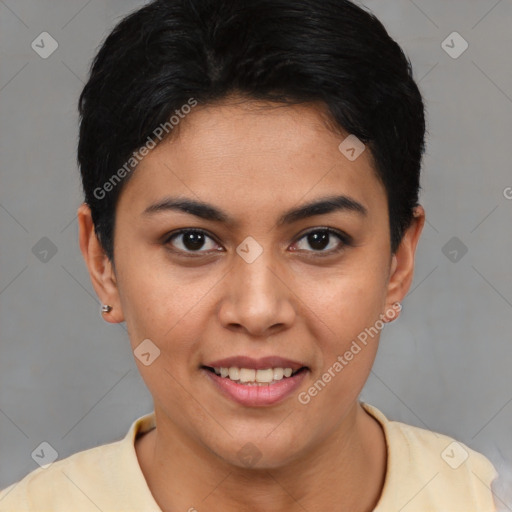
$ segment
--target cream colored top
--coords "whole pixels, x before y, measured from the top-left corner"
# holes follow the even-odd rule
[[[388,454],[387,470],[383,492],[374,512],[495,512],[495,508],[490,486],[497,473],[492,464],[482,455],[446,436],[395,421],[389,421],[376,407],[363,403],[363,407],[382,425],[386,439]],[[134,445],[136,437],[157,426],[153,412],[135,420],[124,438],[115,442],[88,449],[34,470],[19,481],[0,491],[0,512],[162,512],[152,496],[138,462]]]

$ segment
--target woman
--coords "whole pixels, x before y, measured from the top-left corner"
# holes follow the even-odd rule
[[[123,19],[102,45],[80,99],[81,126],[78,151],[85,201],[78,210],[80,246],[106,322],[126,322],[136,364],[154,400],[154,412],[135,420],[123,440],[84,451],[35,471],[0,493],[0,510],[207,511],[444,511],[495,511],[490,486],[497,472],[484,456],[446,436],[386,419],[378,409],[357,399],[371,371],[383,325],[396,319],[413,278],[415,252],[426,215],[417,198],[425,132],[424,106],[407,58],[375,17],[347,0],[156,0]]]

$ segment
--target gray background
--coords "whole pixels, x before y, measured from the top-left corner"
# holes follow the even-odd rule
[[[427,106],[429,137],[420,198],[428,218],[418,250],[415,279],[399,320],[385,328],[375,367],[361,398],[381,409],[388,417],[450,435],[487,455],[497,466],[512,459],[512,381],[511,376],[512,278],[510,270],[512,247],[512,199],[512,175],[510,157],[512,126],[512,0],[369,0],[364,2],[379,18],[410,57]],[[94,52],[115,23],[143,2],[120,0],[0,0],[0,151],[1,157],[0,220],[3,238],[0,247],[0,489],[38,468],[30,454],[43,441],[48,441],[63,458],[75,452],[122,438],[135,418],[152,410],[151,398],[136,369],[124,325],[104,323],[79,247],[76,210],[82,200],[76,161],[77,123],[76,104]],[[30,45],[44,30],[50,33],[60,46],[51,56],[43,60]],[[447,54],[441,43],[455,30],[469,43],[469,48],[456,59]],[[52,245],[42,237],[50,239],[57,253],[39,254],[37,244]],[[460,43],[448,39],[448,44],[460,49]]]

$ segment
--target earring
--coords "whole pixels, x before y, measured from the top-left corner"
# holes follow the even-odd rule
[[[101,308],[101,312],[104,313],[108,313],[114,308],[111,305],[103,304]]]

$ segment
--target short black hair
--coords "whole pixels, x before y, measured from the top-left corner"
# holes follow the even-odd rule
[[[96,234],[110,261],[114,259],[113,243],[116,203],[123,186],[133,173],[128,171],[137,166],[133,153],[146,144],[159,126],[168,125],[172,115],[193,101],[199,104],[211,104],[232,94],[240,94],[250,99],[289,104],[316,102],[325,106],[334,124],[368,145],[375,164],[375,171],[386,189],[390,224],[391,252],[395,253],[406,229],[411,223],[420,188],[420,172],[426,128],[423,99],[413,77],[411,62],[373,13],[347,0],[154,0],[123,18],[105,39],[91,65],[90,76],[79,97],[80,130],[77,154],[85,200],[91,209]]]

